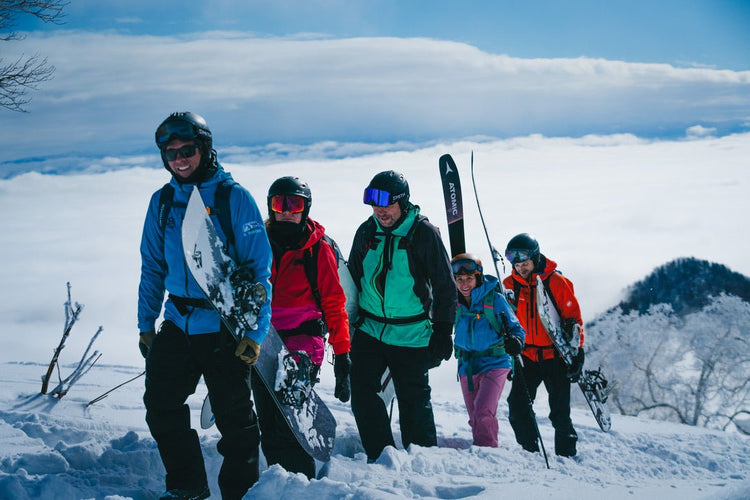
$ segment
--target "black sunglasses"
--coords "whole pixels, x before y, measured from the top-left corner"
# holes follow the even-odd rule
[[[190,144],[174,149],[168,149],[164,150],[164,156],[167,161],[176,161],[178,154],[183,158],[187,159],[192,157],[196,154],[198,147],[196,144]]]

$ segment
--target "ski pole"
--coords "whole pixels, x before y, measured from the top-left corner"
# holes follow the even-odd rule
[[[533,407],[533,402],[530,395],[523,372],[523,363],[520,354],[515,356],[515,361],[517,368],[514,372],[514,377],[519,377],[520,384],[523,388],[527,400],[529,413],[534,426],[538,441],[540,445],[546,465],[547,469],[550,469],[545,447],[541,436]]]
[[[93,399],[86,404],[86,408],[93,404],[107,397],[110,393],[123,386],[137,379],[145,374],[145,369],[144,371],[134,377],[133,377],[105,392],[99,396]]]
[[[481,221],[493,261],[494,267],[498,278],[498,282],[502,293],[507,298],[508,295],[499,272],[498,262],[502,257],[493,245],[490,239],[479,201],[477,189],[474,174],[474,156],[472,150],[471,155],[471,175],[475,198]],[[544,458],[547,468],[550,468],[547,455],[539,429],[531,398],[525,378],[522,371],[523,364],[520,354],[515,356],[515,362],[519,369],[514,371],[514,376],[518,376],[526,396],[529,411]]]

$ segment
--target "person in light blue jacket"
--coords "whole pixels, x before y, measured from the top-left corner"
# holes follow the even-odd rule
[[[224,458],[218,479],[222,498],[241,498],[258,479],[259,433],[249,385],[251,366],[257,359],[270,324],[270,270],[272,254],[260,211],[250,193],[235,182],[217,161],[210,130],[202,117],[192,112],[176,112],[165,119],[157,129],[155,138],[165,167],[172,175],[171,181],[151,197],[144,225],[140,249],[142,261],[138,300],[139,347],[146,361],[145,402],[147,424],[157,444],[166,472],[166,491],[161,498],[207,498],[210,494],[198,435],[190,425],[190,415],[186,400],[194,392],[201,375],[206,383],[217,427],[222,435],[216,448]],[[181,229],[189,196],[197,186],[229,254],[245,276],[266,288],[268,299],[262,304],[255,329],[247,331],[239,343],[230,334],[190,273],[182,246]],[[164,320],[156,333],[156,323],[162,311],[165,295]],[[218,215],[222,209],[230,213],[224,224]]]
[[[477,446],[498,447],[498,430],[497,409],[499,400],[513,363],[511,357],[519,354],[523,347],[525,332],[499,288],[497,278],[483,273],[481,260],[472,254],[464,253],[456,255],[452,260],[451,264],[458,291],[458,307],[456,316],[454,345],[458,366],[458,374],[473,436],[473,444]]]

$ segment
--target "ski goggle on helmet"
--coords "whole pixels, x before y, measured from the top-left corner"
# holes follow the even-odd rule
[[[506,257],[510,262],[513,265],[532,259],[537,253],[527,249],[506,249]]]
[[[408,195],[404,192],[395,194],[385,190],[374,188],[367,188],[364,190],[363,201],[364,204],[381,207],[387,207],[397,202]]]
[[[476,258],[467,254],[460,254],[453,258],[451,262],[452,273],[455,275],[474,275],[483,273],[483,268],[481,262]]]
[[[279,194],[271,197],[271,210],[276,213],[289,212],[293,214],[304,212],[305,207],[305,198],[297,195]]]

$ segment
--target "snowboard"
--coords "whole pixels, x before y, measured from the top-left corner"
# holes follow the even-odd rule
[[[576,329],[572,339],[566,340],[563,334],[560,317],[549,296],[542,279],[537,274],[536,298],[538,313],[544,327],[561,357],[568,366],[572,364],[580,343],[580,333]],[[610,411],[606,404],[607,397],[611,389],[600,370],[584,370],[578,382],[580,388],[601,430],[605,432],[609,431],[611,427]]]
[[[196,186],[190,196],[182,228],[182,240],[186,263],[193,277],[232,335],[239,341],[246,331],[257,328],[257,317],[266,298],[263,286],[255,283],[253,300],[240,302],[235,300],[234,292],[235,288],[230,281],[230,277],[237,267],[227,253],[214,225],[207,212],[205,204]],[[321,461],[328,461],[332,452],[336,427],[336,421],[328,408],[316,392],[312,390],[304,401],[297,407],[283,404],[276,396],[277,379],[283,380],[285,374],[280,360],[287,359],[288,351],[275,329],[271,326],[261,346],[259,358],[253,368],[273,397],[275,402],[301,446],[314,458]],[[202,412],[202,423],[209,424],[208,412]]]

